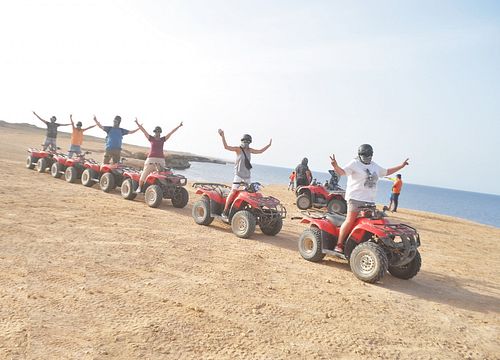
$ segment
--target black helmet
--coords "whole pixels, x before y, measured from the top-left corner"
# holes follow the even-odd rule
[[[54,116],[53,116],[50,118],[51,122],[55,122],[56,121],[56,117]]]
[[[306,165],[307,167],[308,161],[308,157],[307,159],[306,157],[302,159],[301,163],[302,165]]]
[[[358,154],[359,158],[362,163],[367,165],[370,164],[373,154],[373,149],[371,145],[367,144],[362,144],[358,149]]]
[[[76,125],[78,127],[82,127],[82,122],[80,121],[78,121]]]
[[[251,135],[247,134],[244,134],[242,138],[241,139],[242,142],[246,142],[250,143],[252,142],[252,138]]]

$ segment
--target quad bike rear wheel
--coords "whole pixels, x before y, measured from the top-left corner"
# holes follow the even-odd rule
[[[349,261],[351,269],[357,278],[365,282],[374,283],[382,279],[388,268],[388,258],[381,246],[373,242],[364,242],[355,247],[350,256]]]
[[[102,191],[103,191],[107,193],[111,191],[116,188],[116,185],[115,178],[113,174],[108,172],[102,175],[100,180],[99,183]]]
[[[78,172],[75,167],[71,166],[65,170],[65,180],[70,183],[75,183],[78,177]]]
[[[312,202],[310,196],[307,194],[302,194],[297,197],[296,202],[297,207],[301,210],[305,210],[309,209],[312,205]]]
[[[62,175],[62,165],[58,162],[57,161],[53,163],[51,167],[51,175],[55,178],[60,178]]]
[[[35,163],[37,162],[37,158],[30,155],[29,155],[26,160],[26,168],[30,169],[34,169],[35,167]]]
[[[37,161],[36,166],[36,170],[40,173],[44,173],[46,170],[48,166],[48,162],[46,158],[41,158]]]
[[[302,257],[306,260],[314,262],[318,262],[322,260],[326,255],[322,252],[321,237],[321,233],[319,229],[315,228],[310,228],[305,230],[300,237],[298,243],[299,252]]]
[[[256,227],[256,219],[254,215],[250,211],[246,210],[240,210],[234,214],[231,220],[231,226],[233,233],[237,236],[241,238],[247,238],[251,236],[254,232]]]
[[[417,275],[420,269],[421,265],[421,258],[420,254],[417,249],[415,256],[412,261],[405,265],[398,267],[389,266],[388,270],[391,275],[398,278],[406,280],[410,279]]]
[[[121,194],[123,198],[128,200],[132,200],[136,198],[137,194],[135,191],[138,185],[137,182],[130,178],[126,178],[123,182],[121,186]]]
[[[145,194],[145,201],[147,205],[154,208],[158,208],[160,205],[162,201],[163,197],[163,192],[160,186],[158,185],[151,185],[146,189]]]
[[[200,225],[209,225],[213,222],[214,218],[210,214],[210,201],[206,196],[200,200],[195,202],[192,209],[192,216],[195,222]]]
[[[86,186],[87,187],[92,187],[94,184],[94,178],[97,178],[97,174],[95,170],[88,168],[83,171],[81,178],[82,185]]]
[[[187,191],[184,187],[178,187],[174,192],[173,196],[171,200],[172,201],[172,205],[177,208],[184,208],[187,204],[189,200],[189,195]]]
[[[331,212],[345,214],[347,213],[347,206],[346,202],[340,199],[333,199],[327,204],[328,212]]]
[[[283,225],[283,220],[280,215],[275,215],[273,219],[271,221],[267,221],[263,224],[259,224],[259,226],[261,230],[265,235],[274,236],[278,234],[281,230]]]

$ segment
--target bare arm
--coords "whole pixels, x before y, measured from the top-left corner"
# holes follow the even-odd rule
[[[331,157],[330,155],[331,163],[331,164],[338,175],[342,176],[346,176],[346,173],[343,168],[340,167],[337,162],[333,153]]]
[[[38,119],[46,124],[47,124],[47,121],[43,119],[37,114],[36,113],[34,110],[33,113]]]
[[[269,144],[264,147],[260,149],[254,149],[250,148],[250,152],[254,154],[260,154],[266,151],[272,144],[272,140],[271,138]]]
[[[149,140],[150,134],[148,134],[148,133],[140,123],[139,123],[137,118],[135,118],[135,123],[138,125],[138,129],[140,129],[148,140]],[[129,133],[131,133],[130,131]]]
[[[96,125],[91,125],[93,126],[90,126],[86,128],[83,129],[83,131],[86,131],[92,128],[96,127]]]
[[[183,126],[183,122],[180,123],[180,124],[169,133],[165,136],[165,140],[168,140],[172,134],[176,132],[179,128]]]
[[[75,125],[73,119],[72,118],[72,114],[70,114],[70,121],[73,129],[75,129]]]
[[[140,130],[139,126],[137,129],[130,131],[128,131],[128,134],[132,134],[138,131],[139,130]]]
[[[240,149],[239,147],[231,146],[228,145],[226,141],[224,131],[220,129],[219,128],[218,132],[222,139],[223,145],[226,150],[233,151],[239,153]]]
[[[400,170],[406,166],[409,165],[408,160],[409,162],[409,158],[407,158],[403,163],[397,166],[387,169],[387,175],[390,175]]]
[[[94,114],[94,118],[93,119],[98,127],[104,131],[106,130],[104,128],[97,119],[95,115]]]

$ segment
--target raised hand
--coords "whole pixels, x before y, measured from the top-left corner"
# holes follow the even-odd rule
[[[403,167],[409,165],[409,158],[407,158],[402,164]]]
[[[221,137],[224,137],[224,131],[222,129],[218,129],[218,132]]]

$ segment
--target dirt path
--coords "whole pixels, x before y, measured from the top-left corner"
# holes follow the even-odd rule
[[[44,134],[39,131],[6,126],[0,128],[0,317],[0,358],[64,358],[83,359],[130,358],[171,359],[194,358],[219,359],[251,358],[262,359],[377,359],[499,359],[500,265],[500,230],[448,217],[402,209],[395,217],[417,228],[421,233],[423,266],[416,278],[409,281],[398,280],[388,274],[380,284],[369,285],[356,280],[346,262],[329,258],[318,264],[303,261],[296,248],[296,242],[304,226],[287,219],[282,232],[277,237],[266,237],[259,232],[250,240],[237,239],[227,226],[215,222],[209,227],[197,226],[191,218],[191,206],[196,197],[190,188],[190,202],[185,209],[175,209],[165,200],[160,209],[149,209],[141,199],[125,202],[117,192],[106,194],[97,189],[69,183],[23,168],[27,146],[41,143]],[[282,187],[272,186],[263,190],[283,200],[291,213],[295,212],[294,197]],[[88,147],[98,149],[103,146],[99,143],[86,143]],[[465,246],[475,244],[474,251],[464,252]],[[66,149],[68,137],[58,139]]]

